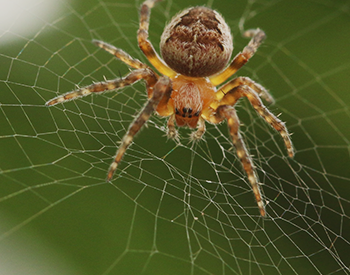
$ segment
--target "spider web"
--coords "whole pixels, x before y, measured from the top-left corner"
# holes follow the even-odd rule
[[[92,38],[103,40],[123,49],[136,58],[147,62],[137,46],[138,8],[142,1],[70,1],[17,1],[12,9],[6,1],[0,29],[0,214],[0,274],[346,274],[350,274],[350,220],[350,128],[349,95],[350,55],[347,47],[350,43],[349,2],[325,0],[291,1],[259,0],[213,1],[163,1],[152,10],[150,37],[157,50],[162,27],[176,12],[191,5],[207,5],[220,11],[231,27],[235,40],[235,54],[249,42],[241,36],[242,30],[259,27],[266,31],[268,38],[251,61],[237,74],[249,76],[269,89],[277,102],[268,108],[286,122],[296,149],[295,159],[288,158],[281,137],[259,118],[247,101],[241,100],[236,109],[242,123],[241,130],[258,172],[267,209],[267,218],[261,218],[249,184],[233,149],[226,125],[208,125],[204,140],[196,144],[189,143],[189,129],[180,129],[181,144],[166,140],[166,120],[153,116],[128,150],[111,184],[105,181],[106,173],[121,139],[134,117],[146,101],[145,87],[140,83],[119,91],[90,96],[49,108],[43,106],[47,100],[80,86],[125,75],[129,70],[125,65],[91,43]]]

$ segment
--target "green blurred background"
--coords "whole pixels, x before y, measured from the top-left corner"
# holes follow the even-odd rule
[[[225,124],[217,126],[209,125],[205,140],[196,145],[188,144],[189,129],[180,129],[182,140],[179,146],[164,137],[166,120],[154,116],[129,149],[112,182],[105,183],[106,173],[118,145],[129,125],[146,100],[144,84],[137,84],[121,91],[96,95],[48,108],[43,105],[49,99],[80,86],[126,74],[129,68],[91,43],[92,38],[103,40],[123,49],[143,62],[148,62],[137,47],[138,9],[142,1],[75,0],[71,1],[35,1],[13,7],[4,5],[0,41],[0,274],[349,274],[350,165],[350,120],[349,116],[350,30],[349,1],[306,0],[254,0],[163,1],[152,10],[150,38],[157,50],[161,33],[165,23],[180,10],[189,6],[207,5],[221,12],[231,28],[235,42],[235,54],[249,42],[241,36],[240,26],[245,29],[260,27],[267,33],[268,38],[256,55],[238,74],[250,77],[268,88],[277,101],[270,109],[288,124],[297,153],[295,159],[288,159],[280,137],[259,118],[244,99],[237,108],[243,124],[242,131],[255,161],[268,205],[266,219],[260,219],[250,187],[232,149]]]

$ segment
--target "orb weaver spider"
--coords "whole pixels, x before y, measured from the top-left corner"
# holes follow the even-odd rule
[[[107,180],[111,180],[127,148],[132,142],[135,135],[142,127],[154,111],[162,117],[169,117],[167,124],[167,136],[172,139],[178,140],[178,135],[175,124],[180,127],[185,126],[198,129],[191,134],[191,140],[200,140],[205,132],[205,121],[216,124],[226,120],[228,124],[230,134],[238,156],[246,173],[253,190],[261,216],[266,216],[265,208],[259,188],[258,178],[251,159],[239,130],[240,123],[234,107],[240,98],[246,97],[259,115],[277,131],[282,137],[290,157],[295,156],[289,133],[283,122],[270,112],[261,101],[260,97],[271,103],[273,98],[264,87],[247,77],[237,77],[224,84],[226,80],[234,74],[252,57],[265,38],[265,33],[259,29],[253,29],[245,32],[245,36],[252,38],[242,52],[238,53],[228,65],[233,49],[232,37],[230,29],[220,14],[212,9],[200,6],[188,8],[175,16],[165,28],[161,36],[160,49],[163,59],[158,55],[148,38],[148,33],[151,7],[160,0],[147,0],[141,5],[140,16],[140,23],[137,35],[138,43],[140,48],[149,61],[161,75],[157,73],[147,65],[132,57],[122,50],[102,41],[94,40],[93,43],[110,53],[131,67],[135,69],[124,77],[97,83],[66,93],[48,101],[45,105],[50,106],[94,93],[119,89],[143,79],[146,83],[148,101],[128,129],[116,154],[115,158],[108,171]]]

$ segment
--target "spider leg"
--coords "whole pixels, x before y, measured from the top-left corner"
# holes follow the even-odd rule
[[[179,142],[179,135],[175,127],[175,122],[174,124],[175,118],[175,114],[172,114],[169,118],[167,124],[167,129],[168,127],[167,133],[167,137],[172,139],[176,141],[177,142]]]
[[[226,117],[232,141],[236,149],[236,153],[240,160],[247,175],[257,202],[261,216],[265,216],[266,214],[264,204],[262,200],[261,193],[259,187],[258,181],[258,177],[253,166],[251,157],[249,155],[244,142],[240,133],[239,128],[240,123],[234,107],[226,105],[222,105],[217,108],[215,116],[216,117],[212,119],[217,119],[216,123],[220,122],[220,121]]]
[[[75,99],[79,97],[90,95],[92,93],[97,93],[110,90],[118,89],[132,84],[137,81],[141,79],[146,79],[147,85],[152,87],[157,81],[157,77],[151,69],[141,69],[139,70],[135,70],[131,72],[126,76],[122,78],[115,79],[97,83],[78,89],[56,97],[46,102],[46,106],[51,106],[60,103],[66,102]]]
[[[287,129],[284,123],[269,111],[264,105],[259,97],[258,93],[251,88],[250,86],[246,85],[240,85],[232,89],[227,93],[225,95],[219,103],[219,105],[231,105],[231,106],[235,105],[238,100],[242,97],[246,97],[257,112],[267,122],[277,131],[279,132],[283,139],[288,153],[289,157],[294,157],[294,151],[291,139]],[[229,83],[226,85],[230,85],[230,81]]]
[[[160,73],[169,77],[174,77],[176,74],[159,56],[151,43],[148,39],[149,34],[148,34],[150,15],[151,9],[157,1],[161,0],[147,0],[141,5],[140,16],[140,22],[139,29],[137,35],[139,46],[147,58],[150,62]]]
[[[205,121],[201,116],[198,121],[198,126],[197,130],[191,133],[190,136],[190,140],[193,141],[199,141],[201,139],[204,134],[206,130],[205,123]]]
[[[250,30],[246,32],[246,36],[252,37],[248,45],[244,48],[242,52],[238,53],[234,58],[231,63],[226,69],[219,73],[210,77],[209,78],[213,85],[216,86],[222,83],[235,73],[254,55],[258,48],[266,37],[265,32],[259,29],[254,30]]]
[[[170,79],[164,76],[162,76],[154,86],[152,96],[148,101],[144,107],[135,119],[131,124],[127,132],[123,138],[121,144],[116,153],[115,158],[108,171],[107,180],[110,181],[122,158],[128,147],[132,143],[133,139],[136,134],[142,127],[149,118],[153,112],[156,108],[163,96],[170,97],[172,89]]]
[[[249,86],[252,89],[257,93],[259,94],[259,96],[265,100],[270,104],[274,104],[274,99],[270,93],[261,85],[255,82],[251,79],[248,77],[237,77],[219,88],[216,94],[217,98],[217,100],[221,100],[225,94],[226,94],[235,87],[243,85]]]
[[[141,69],[150,68],[149,66],[134,58],[124,51],[112,45],[102,41],[97,40],[93,40],[93,43],[108,52],[116,57],[131,67],[137,69]]]

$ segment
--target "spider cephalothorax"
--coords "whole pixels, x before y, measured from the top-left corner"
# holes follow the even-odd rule
[[[286,146],[289,156],[293,158],[294,152],[288,132],[283,122],[271,113],[263,104],[260,97],[271,103],[273,99],[264,87],[247,77],[237,77],[219,87],[251,58],[265,38],[265,33],[259,29],[247,30],[244,35],[252,38],[242,52],[238,53],[228,65],[233,48],[230,30],[221,15],[215,11],[205,7],[199,7],[189,8],[176,15],[166,27],[162,35],[160,47],[163,59],[159,57],[148,39],[148,33],[150,10],[158,0],[147,0],[142,4],[140,12],[140,26],[137,34],[139,46],[152,65],[160,72],[160,76],[147,65],[130,56],[122,50],[104,42],[95,40],[95,44],[109,52],[131,67],[136,69],[124,77],[93,84],[54,98],[45,104],[49,106],[94,93],[117,89],[130,85],[141,79],[146,82],[149,99],[129,128],[123,139],[109,170],[107,180],[111,179],[126,150],[131,143],[134,137],[155,110],[160,116],[168,117],[168,138],[178,139],[175,123],[179,126],[185,126],[198,129],[191,134],[192,140],[200,140],[205,132],[205,121],[212,123],[218,123],[227,120],[232,141],[251,185],[262,217],[266,214],[259,187],[258,178],[251,159],[239,131],[240,123],[234,107],[237,101],[242,97],[246,97],[260,116],[276,130],[280,133]]]
[[[176,122],[177,126],[188,126],[191,128],[196,128],[200,117],[202,115],[202,111],[208,109],[210,104],[215,98],[216,89],[211,83],[204,78],[200,78],[196,79],[187,77],[180,75],[178,75],[172,79],[173,89],[171,98],[169,104],[173,104]]]

